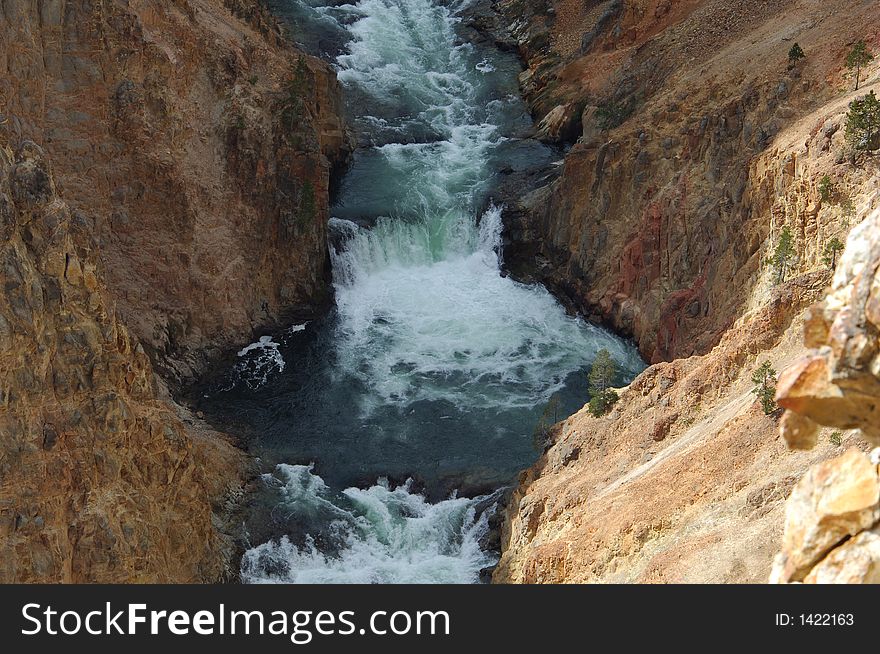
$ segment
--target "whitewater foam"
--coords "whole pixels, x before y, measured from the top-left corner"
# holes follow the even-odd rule
[[[493,508],[483,508],[489,498],[452,498],[432,504],[411,490],[411,482],[393,488],[384,480],[367,489],[350,488],[336,494],[307,466],[280,464],[273,475],[264,475],[264,482],[277,493],[280,507],[296,519],[322,512],[332,519],[332,526],[324,536],[321,550],[312,536],[306,536],[301,544],[294,544],[287,535],[247,550],[242,562],[242,580],[247,583],[477,583],[480,570],[495,563],[494,557],[481,550],[480,540],[488,531],[488,517]]]

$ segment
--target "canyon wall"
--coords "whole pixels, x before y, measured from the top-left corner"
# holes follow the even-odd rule
[[[329,168],[345,156],[346,137],[340,116],[340,92],[331,68],[286,46],[272,17],[254,0],[143,0],[123,2],[4,1],[0,18],[0,105],[13,138],[38,142],[50,157],[62,197],[87,225],[96,243],[105,281],[124,320],[169,381],[190,381],[221,351],[250,340],[256,327],[274,325],[292,311],[308,311],[327,303],[329,265],[326,244]]]
[[[513,25],[506,37],[518,47],[528,65],[520,82],[538,120],[538,134],[548,140],[573,143],[553,183],[509,204],[506,221],[508,266],[519,276],[534,275],[584,313],[634,337],[648,363],[706,353],[743,312],[747,295],[761,275],[766,248],[780,230],[776,191],[797,164],[766,159],[767,171],[753,171],[752,162],[770,149],[784,128],[844,94],[849,84],[842,66],[847,48],[856,38],[876,34],[877,15],[871,2],[705,1],[673,2],[662,0],[532,3],[519,0],[501,0],[496,4]],[[818,264],[817,245],[827,235],[822,221],[815,232],[797,229],[805,254],[800,271]],[[798,66],[788,67],[787,51],[797,39],[808,54]],[[804,221],[811,207],[797,207]]]
[[[194,378],[224,350],[252,339],[255,330],[328,304],[326,230],[330,168],[346,157],[348,139],[341,120],[339,90],[330,67],[291,48],[267,12],[254,0],[132,0],[128,2],[65,2],[61,0],[6,0],[0,3],[0,222],[3,289],[0,302],[0,581],[205,582],[235,574],[230,517],[249,466],[227,439],[171,400],[169,391]]]
[[[875,157],[848,158],[842,126],[849,101],[879,87],[877,65],[863,73],[863,87],[856,93],[843,63],[848,48],[861,37],[877,52],[880,16],[871,2],[557,2],[539,5],[501,0],[496,4],[513,26],[507,34],[489,23],[489,31],[518,45],[530,68],[520,77],[544,139],[573,142],[552,181],[508,202],[506,254],[512,273],[546,282],[585,315],[633,335],[651,366],[628,387],[610,413],[598,419],[583,410],[557,426],[537,464],[523,474],[506,512],[497,582],[761,582],[767,579],[784,530],[785,500],[809,466],[839,455],[845,447],[865,447],[852,429],[816,431],[818,445],[810,451],[791,451],[779,436],[779,414],[764,415],[752,392],[751,372],[765,360],[780,371],[806,352],[801,332],[813,324],[810,307],[824,295],[831,273],[822,253],[833,237],[844,241],[849,231],[880,204],[880,169]],[[768,261],[785,226],[794,234],[795,259],[786,280],[778,284]],[[788,67],[787,52],[797,40],[807,58]],[[817,186],[827,174],[834,190],[823,197]]]

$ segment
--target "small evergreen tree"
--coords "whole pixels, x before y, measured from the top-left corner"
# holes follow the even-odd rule
[[[785,226],[782,230],[774,253],[770,260],[771,264],[776,272],[776,284],[781,283],[785,281],[786,274],[791,263],[794,258],[794,247],[793,236],[789,227]]]
[[[595,417],[599,417],[603,415],[618,401],[619,397],[617,393],[612,389],[608,389],[602,395],[592,396],[588,404],[588,411]]]
[[[856,79],[855,90],[858,90],[859,86],[861,68],[869,63],[873,60],[873,54],[868,50],[864,40],[859,40],[854,45],[846,59],[846,65],[850,70],[855,69]]]
[[[799,44],[795,42],[788,52],[788,59],[790,68],[797,64],[799,60],[805,57],[805,53]]]
[[[772,367],[769,361],[766,361],[752,373],[752,381],[755,385],[751,392],[757,397],[760,402],[765,415],[769,415],[776,411],[777,407],[775,400],[776,382],[776,372]]]
[[[591,414],[595,416],[603,415],[618,399],[617,393],[611,388],[617,374],[618,366],[608,350],[603,348],[597,353],[588,375],[589,389],[591,397],[588,407]]]
[[[836,236],[824,247],[822,260],[830,269],[834,270],[836,267],[837,255],[844,249],[844,245]]]
[[[537,448],[543,450],[550,435],[553,425],[559,421],[559,408],[560,404],[558,396],[553,395],[548,402],[536,427],[533,435],[535,444]]]
[[[856,150],[873,150],[880,147],[880,103],[872,90],[868,95],[852,101],[849,106],[849,110],[846,117],[845,132],[845,137],[848,143]]]
[[[830,177],[826,174],[821,179],[818,185],[818,189],[820,194],[820,197],[823,202],[827,202],[831,200],[833,189],[833,183]]]

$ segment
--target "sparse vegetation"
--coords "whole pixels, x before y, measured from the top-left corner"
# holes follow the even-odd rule
[[[828,202],[831,200],[834,189],[834,185],[829,175],[825,174],[820,180],[818,185],[818,189],[822,202]]]
[[[612,101],[599,105],[596,114],[596,120],[600,130],[607,131],[620,125],[628,119],[635,109],[635,104],[631,99],[620,103]]]
[[[867,48],[866,44],[863,40],[859,40],[854,45],[852,49],[847,56],[846,61],[846,66],[851,70],[855,69],[856,80],[855,87],[855,91],[859,88],[861,68],[869,63],[873,60],[873,54]]]
[[[303,116],[303,94],[308,82],[309,70],[304,57],[300,57],[291,77],[285,86],[281,112],[281,121],[288,134],[293,134],[298,130]]]
[[[249,82],[252,86],[257,84],[258,80],[259,79],[257,75],[253,75],[249,78]]]
[[[610,389],[601,395],[592,397],[588,405],[589,412],[595,417],[599,417],[605,414],[619,399],[619,397],[615,390]]]
[[[617,375],[618,366],[608,350],[604,348],[598,351],[588,376],[589,390],[591,397],[588,407],[589,412],[596,417],[603,415],[616,403],[619,398],[618,394],[611,387]]]
[[[850,146],[857,151],[868,151],[877,149],[880,145],[880,103],[872,90],[870,93],[850,103],[845,124],[845,137]]]
[[[799,60],[804,58],[805,54],[803,50],[799,44],[795,42],[788,52],[788,56],[789,68],[795,66]]]
[[[789,227],[785,226],[781,231],[778,242],[770,261],[776,275],[776,284],[784,282],[787,273],[794,259],[795,255],[793,236]]]
[[[838,237],[833,237],[826,245],[823,251],[822,262],[832,270],[836,268],[838,254],[844,249],[844,245]]]
[[[547,403],[534,431],[534,439],[537,449],[543,450],[550,435],[552,427],[559,421],[559,409],[560,403],[558,398],[555,394]]]
[[[835,430],[830,434],[829,440],[832,445],[839,447],[842,443],[843,433],[839,430]]]
[[[751,392],[755,395],[760,402],[763,411],[766,415],[770,415],[776,411],[778,407],[775,401],[776,383],[776,373],[769,361],[766,361],[754,371],[751,378],[754,386]]]

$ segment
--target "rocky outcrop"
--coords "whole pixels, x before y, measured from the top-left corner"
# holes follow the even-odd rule
[[[543,193],[503,199],[513,209],[505,214],[507,264],[515,275],[542,281],[586,315],[634,337],[647,361],[655,362],[708,352],[737,318],[747,310],[748,291],[759,282],[768,245],[777,237],[783,220],[805,221],[796,232],[804,252],[797,269],[802,272],[816,265],[827,225],[813,218],[821,206],[814,186],[797,190],[797,206],[787,206],[781,195],[802,172],[799,158],[784,159],[774,147],[782,130],[801,119],[811,118],[802,142],[827,134],[829,143],[816,139],[808,148],[824,147],[831,157],[839,154],[840,133],[820,133],[823,122],[815,112],[842,96],[844,47],[877,24],[877,14],[862,2],[810,3],[697,0],[690,2],[577,2],[562,0],[540,4],[503,0],[496,4],[509,18],[511,35],[529,65],[520,82],[537,118],[539,135],[564,141],[575,134],[561,173]],[[794,39],[809,53],[801,66],[788,67],[786,54]]]
[[[339,91],[331,68],[290,48],[272,17],[254,0],[145,0],[137,2],[64,2],[60,0],[9,0],[0,4],[0,423],[0,582],[209,582],[235,575],[232,513],[250,467],[240,450],[172,400],[169,391],[194,378],[222,351],[295,312],[312,310],[328,302],[326,230],[330,168],[345,156],[348,140],[340,118]]]
[[[815,433],[821,425],[860,430],[866,439],[875,445],[880,445],[880,378],[880,345],[877,340],[880,319],[880,210],[852,231],[828,297],[811,311],[805,334],[805,345],[813,350],[783,372],[778,388],[778,403],[789,411],[783,424],[782,434],[792,448],[808,448],[815,443]],[[799,427],[795,432],[790,426],[796,421]]]
[[[51,159],[59,189],[95,239],[106,282],[123,318],[160,371],[173,383],[189,381],[223,350],[249,340],[257,327],[271,326],[291,312],[311,310],[328,302],[326,230],[330,168],[345,155],[346,142],[335,75],[328,66],[287,47],[270,15],[253,0],[150,0],[134,3],[66,3],[59,0],[13,0],[0,8],[0,102],[12,136],[41,144]]]
[[[809,449],[815,446],[817,433],[822,426],[856,430],[873,445],[880,445],[878,406],[880,399],[880,209],[852,231],[827,298],[812,309],[804,331],[806,345],[812,349],[783,372],[777,390],[777,402],[787,409],[780,431],[791,448]],[[810,469],[798,484],[787,502],[783,542],[770,579],[775,582],[840,583],[880,583],[880,477],[878,473],[880,450],[874,450],[870,457],[855,447],[843,455]]]

